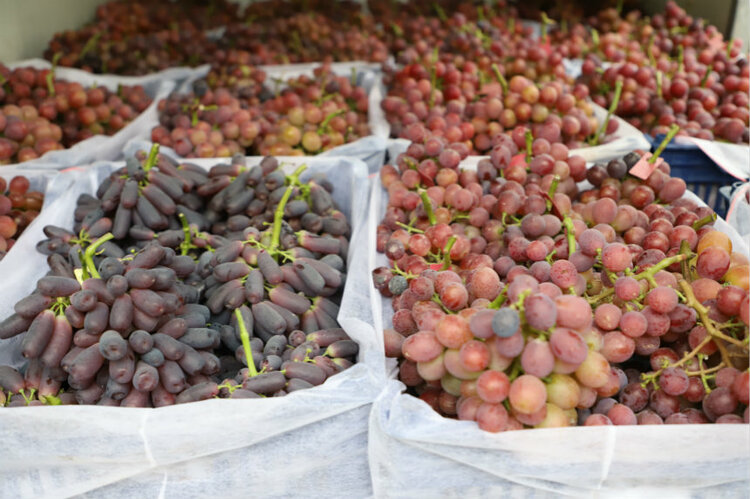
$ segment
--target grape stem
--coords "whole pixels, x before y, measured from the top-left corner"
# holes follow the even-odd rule
[[[253,359],[252,348],[250,344],[249,335],[243,318],[239,308],[235,309],[235,314],[240,332],[240,335],[243,347],[250,376],[253,377],[258,375]]]
[[[334,118],[346,112],[346,109],[339,109],[339,110],[329,113],[321,123],[317,131],[318,135],[326,133],[329,127],[330,121]]]
[[[657,272],[666,268],[675,263],[680,262],[686,259],[688,255],[681,254],[677,254],[664,259],[658,263],[639,273],[632,276],[634,278],[638,280],[648,279],[653,277]],[[588,299],[589,303],[592,304],[597,303],[614,293],[614,287],[608,288],[601,293]]]
[[[188,251],[192,246],[192,240],[191,231],[186,217],[183,213],[179,213],[178,217],[181,223],[184,235],[184,241],[180,245],[181,255],[187,255]]]
[[[594,146],[599,144],[607,129],[609,121],[610,121],[612,116],[617,109],[621,95],[623,86],[622,80],[617,79],[615,87],[615,91],[613,99],[607,111],[605,119],[597,133],[592,138],[590,145]]]
[[[506,285],[502,291],[498,295],[486,308],[493,309],[499,309],[503,305],[507,298],[507,292],[509,285]]]
[[[114,237],[110,232],[97,239],[97,240],[92,244],[87,247],[83,255],[83,259],[82,263],[92,278],[100,279],[101,277],[93,261],[93,257],[97,249],[106,242],[110,240]]]
[[[413,233],[424,234],[424,231],[401,222],[396,222],[396,226],[397,225],[405,230],[410,233]]]
[[[500,71],[498,65],[495,63],[492,64],[492,69],[496,77],[501,85],[504,94],[507,94],[509,89],[508,82]]]
[[[701,80],[700,85],[701,88],[705,88],[707,85],[708,79],[710,75],[713,70],[713,63],[709,64],[703,77]]]
[[[455,235],[450,237],[446,245],[443,250],[443,265],[442,270],[446,270],[450,268],[451,262],[450,252],[457,239]]]
[[[424,206],[430,225],[436,225],[437,221],[433,210],[431,201],[426,191],[422,190],[419,194]]]
[[[680,129],[679,125],[673,124],[670,128],[668,132],[654,153],[649,159],[648,161],[650,164],[654,164],[672,139],[676,136]]]
[[[692,224],[692,228],[697,232],[701,228],[706,225],[714,222],[717,217],[716,213],[712,213],[696,221]]]
[[[276,249],[278,248],[285,207],[294,188],[294,182],[299,180],[299,175],[308,167],[303,164],[298,167],[289,178],[290,185],[288,186],[274,212],[274,219],[271,240],[268,249],[269,253],[275,253]]]
[[[662,98],[662,85],[663,77],[662,72],[658,70],[656,73],[656,80],[657,94],[659,98]]]
[[[572,219],[566,214],[563,219],[563,224],[565,227],[567,236],[568,248],[568,257],[574,252],[576,247],[575,230]]]
[[[530,163],[532,158],[533,152],[532,146],[533,144],[533,135],[530,130],[526,130],[525,134],[526,152],[526,163]]]
[[[147,159],[143,167],[144,171],[147,172],[156,164],[157,160],[157,156],[159,152],[159,143],[154,143],[151,148]]]

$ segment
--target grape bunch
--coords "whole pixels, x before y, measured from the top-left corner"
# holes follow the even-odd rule
[[[238,153],[269,155],[313,155],[369,135],[368,114],[369,103],[366,89],[351,82],[349,78],[336,75],[325,65],[315,69],[313,77],[301,76],[285,82],[277,81],[276,86],[283,83],[287,87],[273,95],[262,84],[265,79],[265,72],[239,64],[238,71],[247,72],[249,76],[240,78],[215,71],[208,75],[208,79],[195,81],[191,94],[173,94],[159,103],[160,125],[152,129],[151,138],[156,143],[174,148],[177,154],[184,157],[228,157]]]
[[[631,15],[628,20],[609,21],[617,26],[616,32],[607,32],[591,41],[591,46],[582,67],[581,81],[590,88],[593,100],[603,106],[609,106],[613,99],[613,90],[618,79],[624,83],[622,96],[615,112],[643,131],[653,135],[666,133],[671,124],[680,125],[682,134],[710,140],[721,139],[736,143],[747,143],[750,106],[748,99],[750,68],[745,57],[741,57],[741,42],[725,41],[714,26],[704,26],[702,20],[693,18],[673,2],[667,2],[665,14],[657,14],[647,22]],[[603,62],[615,63],[604,69]]]
[[[102,86],[85,88],[79,83],[62,80],[55,77],[54,69],[39,70],[29,67],[21,67],[11,70],[0,63],[0,120],[0,165],[31,160],[39,157],[49,151],[63,149],[98,134],[113,135],[133,120],[150,105],[151,101],[142,86],[121,86],[116,94]]]
[[[616,132],[618,123],[612,119],[600,124],[593,114],[593,108],[588,100],[588,88],[582,84],[572,87],[557,81],[539,84],[518,73],[507,80],[497,65],[493,65],[488,75],[473,62],[457,57],[458,63],[432,60],[408,65],[389,77],[389,94],[381,103],[391,127],[391,135],[416,142],[424,132],[415,133],[413,129],[420,127],[451,142],[465,142],[474,153],[486,154],[494,145],[493,141],[500,133],[509,132],[523,137],[526,130],[531,130],[535,138],[543,138],[551,143],[559,142],[572,149],[584,146],[585,141],[592,145],[607,141]]]
[[[327,181],[314,177],[303,184],[299,177],[306,167],[286,175],[274,158],[267,157],[258,165],[246,168],[243,156],[205,170],[188,164],[178,164],[159,154],[157,146],[108,176],[94,196],[82,195],[77,202],[74,231],[48,225],[38,249],[48,255],[49,273],[38,281],[35,291],[15,304],[15,313],[0,323],[0,339],[21,335],[21,353],[29,361],[23,374],[8,367],[0,367],[0,386],[6,406],[74,404],[155,407],[213,398],[252,398],[276,396],[322,384],[329,377],[352,366],[359,347],[337,323],[338,301],[345,281],[346,259],[350,229],[346,216],[334,208]]]
[[[390,264],[372,270],[374,287],[391,300],[394,312],[391,328],[384,330],[386,356],[399,358],[399,377],[408,390],[446,417],[476,421],[481,429],[494,432],[526,428],[605,424],[748,423],[748,257],[733,251],[730,238],[713,228],[715,213],[685,198],[685,181],[669,176],[669,165],[656,159],[646,180],[629,173],[636,164],[646,160],[638,151],[587,170],[581,157],[571,156],[562,144],[552,144],[547,152],[520,153],[509,135],[473,170],[461,170],[455,154],[440,137],[427,137],[381,170],[381,182],[388,192],[388,206],[377,232],[377,250],[384,253]],[[578,182],[586,179],[591,186],[584,189]]]
[[[24,176],[15,176],[8,183],[5,178],[0,177],[0,261],[12,247],[28,225],[38,216],[44,201],[44,194],[39,191],[30,190],[30,180]]]

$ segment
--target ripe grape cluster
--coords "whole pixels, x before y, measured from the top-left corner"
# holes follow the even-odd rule
[[[237,153],[268,155],[295,155],[316,154],[368,135],[368,95],[364,88],[353,83],[349,78],[334,74],[326,64],[316,68],[312,77],[303,75],[280,83],[287,87],[274,93],[263,87],[266,77],[264,72],[240,62],[231,70],[216,70],[209,74],[207,80],[196,80],[191,94],[173,94],[159,103],[160,125],[152,129],[152,141],[171,147],[182,157],[227,157]]]
[[[616,25],[616,31],[608,32],[590,41],[580,78],[591,90],[593,100],[603,106],[609,106],[613,99],[615,82],[620,79],[623,83],[623,92],[616,112],[644,132],[663,135],[672,124],[680,125],[682,134],[711,140],[715,138],[737,143],[747,143],[749,114],[748,91],[750,79],[750,68],[745,57],[741,57],[741,43],[724,40],[716,28],[690,16],[674,2],[668,2],[664,14],[657,14],[648,21],[632,15],[625,20],[609,15],[609,23]],[[604,62],[614,63],[608,67],[603,67]]]
[[[450,142],[465,142],[473,153],[485,154],[496,145],[499,135],[508,132],[524,140],[526,130],[532,131],[534,138],[543,139],[549,143],[562,143],[569,149],[581,147],[588,138],[593,145],[603,141],[617,130],[617,122],[613,119],[604,126],[594,117],[593,108],[588,98],[588,88],[582,84],[572,87],[560,81],[538,83],[518,73],[506,80],[496,63],[487,73],[472,61],[457,57],[447,56],[438,60],[430,58],[406,66],[388,78],[389,93],[382,103],[394,137],[403,137],[416,143],[427,129],[431,134],[443,137]]]
[[[116,94],[102,86],[85,88],[79,83],[62,80],[55,77],[54,69],[35,69],[31,67],[21,67],[11,70],[0,63],[0,165],[26,161],[37,158],[49,151],[63,149],[98,134],[113,135],[138,116],[152,102],[141,86],[121,86]]]
[[[0,339],[22,334],[21,353],[30,362],[23,375],[8,367],[0,367],[0,386],[5,405],[76,404],[155,407],[213,398],[252,398],[281,395],[318,385],[355,362],[359,347],[337,323],[339,297],[344,284],[350,227],[346,215],[335,209],[326,179],[316,177],[300,182],[304,166],[287,175],[274,158],[266,156],[260,164],[248,167],[241,156],[207,170],[187,163],[179,164],[160,154],[156,145],[147,157],[143,153],[107,177],[94,196],[82,195],[77,202],[74,231],[48,225],[44,230],[48,238],[38,243],[38,250],[48,255],[50,272],[38,281],[35,291],[15,304],[15,313],[0,323]]]
[[[384,331],[386,355],[399,358],[399,378],[409,390],[444,416],[477,422],[480,428],[493,432],[525,428],[607,424],[748,423],[748,257],[733,251],[730,239],[712,226],[716,214],[684,197],[685,182],[669,176],[669,164],[655,160],[645,181],[629,173],[632,167],[645,160],[639,151],[586,170],[585,162],[555,143],[547,153],[517,154],[518,148],[508,135],[475,170],[459,169],[460,154],[439,137],[428,136],[381,170],[381,182],[388,192],[388,206],[377,232],[377,250],[384,253],[390,264],[372,271],[373,285],[392,301],[394,326]]]
[[[0,177],[0,261],[12,247],[28,225],[38,216],[44,201],[44,193],[30,189],[30,180],[24,176],[15,176],[8,183],[5,178]]]

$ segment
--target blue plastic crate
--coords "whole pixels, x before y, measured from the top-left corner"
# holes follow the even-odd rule
[[[660,155],[670,166],[672,176],[682,178],[687,183],[687,187],[699,197],[720,216],[724,217],[728,208],[728,203],[726,199],[718,190],[722,187],[734,183],[737,179],[723,171],[718,165],[697,146],[690,144],[681,144],[671,141]],[[664,134],[653,137],[646,134],[646,138],[652,143],[651,152],[655,151],[664,138]]]

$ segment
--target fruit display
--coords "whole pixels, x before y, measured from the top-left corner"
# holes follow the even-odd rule
[[[30,182],[27,177],[21,175],[12,177],[9,181],[0,176],[0,261],[12,247],[28,225],[38,216],[44,202],[44,193],[36,190],[30,190]]]
[[[93,196],[85,194],[78,199],[73,230],[47,225],[36,249],[49,256],[50,273],[38,280],[35,292],[15,303],[15,313],[0,323],[0,339],[22,335],[21,352],[29,362],[23,374],[7,366],[0,367],[4,406],[88,404],[128,407],[158,407],[213,398],[252,398],[278,396],[318,385],[356,362],[358,346],[337,323],[338,303],[345,279],[349,221],[333,204],[328,181],[314,175],[302,183],[304,164],[288,175],[273,157],[265,157],[259,164],[246,166],[242,156],[206,169],[185,163],[179,164],[157,153],[158,146],[109,174]]]
[[[56,77],[54,69],[36,69],[32,67],[19,67],[12,70],[0,62],[0,165],[23,162],[38,158],[50,151],[68,148],[81,141],[98,134],[113,135],[133,120],[150,105],[151,100],[142,86],[121,86],[116,93],[103,86],[94,86],[87,88],[77,82],[69,82]]]
[[[326,65],[316,68],[311,76],[304,75],[276,82],[277,90],[275,94],[263,85],[269,86],[265,72],[242,63],[221,70],[214,69],[206,78],[194,82],[190,94],[174,93],[158,104],[160,125],[151,130],[152,142],[173,148],[178,155],[185,157],[227,157],[238,153],[252,155],[313,155],[371,134],[368,123],[369,98],[365,89],[352,82],[353,78],[337,75]]]
[[[390,265],[376,268],[372,274],[374,285],[385,297],[392,297],[393,327],[384,331],[386,354],[399,359],[399,378],[410,390],[444,416],[477,422],[479,428],[490,432],[562,426],[748,422],[748,256],[733,251],[729,237],[711,227],[716,214],[684,197],[686,182],[669,176],[669,164],[636,152],[586,170],[583,160],[558,147],[550,154],[517,155],[518,148],[510,136],[472,171],[459,168],[460,153],[439,138],[429,137],[380,171],[381,183],[388,192],[388,205],[377,231],[377,250],[386,256]],[[588,180],[588,189],[575,182]]]

